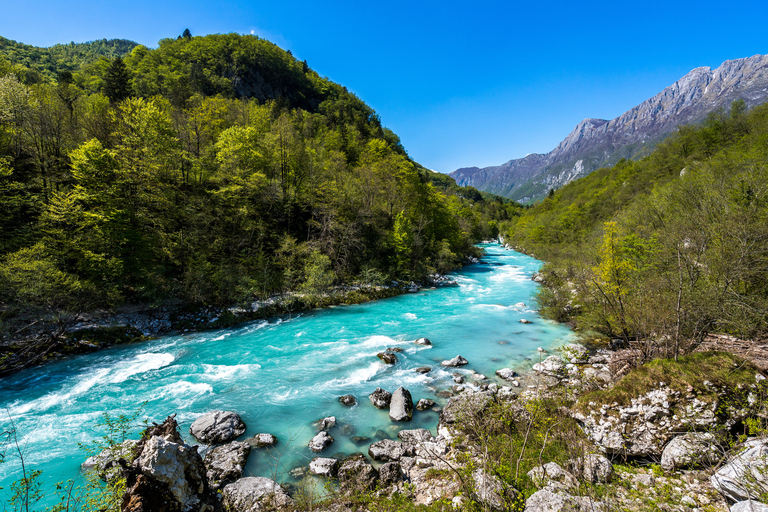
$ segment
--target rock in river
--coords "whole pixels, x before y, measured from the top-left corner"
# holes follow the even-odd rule
[[[212,411],[201,416],[194,421],[190,428],[190,434],[202,443],[210,445],[224,443],[232,440],[245,432],[246,427],[240,418],[236,413],[227,411]]]
[[[315,435],[309,443],[309,447],[312,451],[316,452],[320,452],[324,450],[334,442],[334,438],[324,431],[322,431]]]
[[[431,346],[432,344],[432,342],[427,338],[420,338],[416,340],[415,341],[414,343],[425,346]]]
[[[380,409],[384,409],[389,407],[392,396],[392,394],[387,391],[377,387],[375,391],[368,396],[370,400],[374,406]]]
[[[339,460],[332,458],[317,457],[310,462],[309,467],[311,473],[320,476],[328,478],[336,477],[340,464]]]
[[[385,364],[392,365],[393,365],[397,362],[397,358],[394,353],[386,352],[382,352],[377,354],[377,357],[382,360]]]
[[[468,364],[468,361],[460,355],[458,355],[450,360],[446,360],[441,363],[442,366],[449,367],[455,367],[462,366]]]
[[[244,469],[251,446],[243,442],[233,441],[227,444],[218,446],[209,451],[204,458],[204,462],[207,472],[207,478],[210,488],[216,490],[226,483],[235,481],[243,476]]]
[[[411,395],[409,391],[403,387],[399,387],[393,394],[391,399],[389,416],[392,421],[409,421],[412,419],[413,407],[413,403]]]

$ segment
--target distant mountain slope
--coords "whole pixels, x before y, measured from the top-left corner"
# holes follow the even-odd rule
[[[84,65],[94,62],[101,57],[112,58],[126,55],[139,44],[132,41],[121,39],[104,39],[82,43],[57,44],[47,48],[34,46],[21,43],[0,36],[0,56],[15,64],[19,64],[36,72],[49,79],[55,79],[58,72],[66,71],[75,71]]]
[[[521,159],[515,159],[499,166],[482,168],[473,167],[459,169],[450,174],[460,186],[473,186],[480,190],[497,194],[523,202],[533,201],[542,197],[552,188],[558,188],[603,166],[609,166],[624,158],[636,158],[646,155],[662,139],[681,125],[702,121],[708,113],[720,108],[728,108],[734,100],[743,99],[748,108],[763,103],[768,97],[768,55],[756,55],[749,58],[730,60],[713,70],[707,67],[696,68],[657,95],[612,120],[585,119],[553,150],[546,154],[531,154]]]

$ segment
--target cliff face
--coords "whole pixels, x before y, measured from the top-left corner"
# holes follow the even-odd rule
[[[622,158],[635,158],[644,156],[661,140],[680,125],[698,122],[704,119],[708,113],[720,108],[728,109],[733,100],[743,99],[749,108],[762,103],[768,98],[768,55],[756,55],[749,58],[730,60],[713,70],[707,67],[696,68],[658,94],[612,120],[585,119],[554,149],[546,154],[531,154],[521,159],[510,160],[504,164],[480,169],[475,167],[459,169],[450,174],[460,186],[470,186],[525,202],[535,200],[546,194],[550,188],[558,188],[601,167],[613,164]]]

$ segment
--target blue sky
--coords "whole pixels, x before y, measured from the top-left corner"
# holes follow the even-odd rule
[[[549,152],[585,117],[611,119],[657,93],[695,67],[720,65],[723,61],[768,52],[768,1],[604,2],[505,2],[401,1],[375,2],[347,1],[305,2],[287,1],[136,1],[130,2],[25,0],[2,6],[0,36],[39,46],[106,38],[127,38],[152,47],[163,37],[175,37],[188,27],[194,35],[235,32],[257,34],[291,51],[319,73],[348,87],[378,112],[384,124],[398,133],[410,155],[421,164],[444,173],[460,167],[496,165],[533,152]]]

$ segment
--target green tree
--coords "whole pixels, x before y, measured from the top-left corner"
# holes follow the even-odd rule
[[[121,57],[116,57],[111,63],[104,78],[104,85],[103,92],[109,99],[112,104],[117,104],[131,96],[131,77],[129,71]]]

